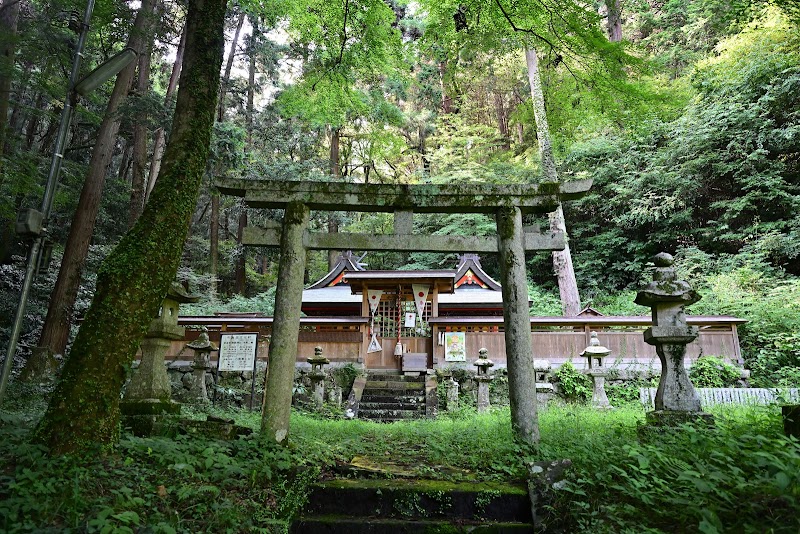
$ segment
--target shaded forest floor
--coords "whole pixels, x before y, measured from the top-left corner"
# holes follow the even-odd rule
[[[117,448],[108,454],[50,457],[44,448],[30,442],[30,430],[41,413],[42,400],[17,398],[6,404],[0,423],[0,532],[282,532],[305,505],[311,483],[338,477],[420,478],[462,482],[524,480],[528,462],[569,458],[574,463],[552,504],[551,530],[598,532],[696,531],[797,532],[800,528],[800,442],[783,435],[779,406],[715,409],[716,427],[711,429],[685,427],[671,434],[642,434],[644,409],[633,404],[610,412],[598,412],[584,406],[555,404],[540,412],[542,442],[537,449],[517,445],[512,438],[508,407],[478,415],[471,407],[430,420],[385,424],[329,418],[297,411],[292,417],[290,446],[276,447],[260,442],[258,433],[230,442],[183,435],[176,438],[138,438],[124,433]],[[261,415],[245,411],[211,410],[257,431]],[[207,411],[191,411],[188,417],[203,418]]]

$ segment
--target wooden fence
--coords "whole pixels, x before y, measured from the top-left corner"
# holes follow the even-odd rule
[[[800,389],[792,388],[788,389],[748,388],[697,388],[703,406],[725,404],[748,405],[766,405],[780,403],[797,403],[800,399]],[[640,402],[647,408],[654,409],[654,400],[657,388],[640,388],[639,392]]]

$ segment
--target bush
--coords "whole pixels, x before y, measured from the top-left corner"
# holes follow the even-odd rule
[[[568,401],[573,402],[587,402],[591,397],[593,389],[591,378],[579,372],[573,365],[570,360],[561,365],[554,375],[555,379],[554,381],[558,388],[559,394]]]
[[[740,370],[735,366],[724,361],[720,358],[715,356],[703,356],[696,361],[689,371],[689,375],[695,387],[704,388],[719,388],[732,387],[737,383],[741,376]]]

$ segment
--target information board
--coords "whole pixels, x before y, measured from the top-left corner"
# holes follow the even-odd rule
[[[220,338],[219,361],[218,371],[253,371],[254,369],[257,352],[258,338],[258,333],[237,333],[233,334],[221,333]]]

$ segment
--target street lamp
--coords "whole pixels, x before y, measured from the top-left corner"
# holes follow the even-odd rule
[[[67,96],[61,115],[59,128],[54,147],[43,199],[40,211],[30,208],[21,210],[18,215],[15,227],[17,234],[34,239],[28,254],[27,265],[15,318],[11,331],[6,356],[0,374],[0,407],[2,404],[23,320],[28,297],[34,279],[37,275],[47,234],[47,226],[53,203],[65,147],[67,134],[71,123],[73,110],[79,96],[84,96],[118,73],[135,59],[137,54],[133,48],[127,48],[103,63],[80,80],[78,76],[95,0],[88,0],[75,52]]]

